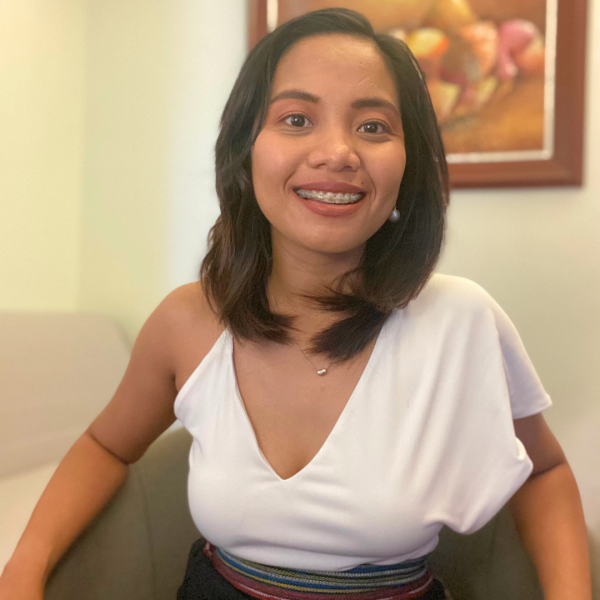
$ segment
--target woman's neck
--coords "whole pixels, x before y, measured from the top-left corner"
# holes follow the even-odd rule
[[[268,296],[274,311],[297,316],[296,324],[302,331],[319,330],[324,324],[332,321],[332,313],[325,313],[314,301],[302,297],[303,294],[314,295],[329,295],[327,287],[340,291],[349,291],[348,282],[339,290],[340,277],[358,266],[363,249],[359,248],[350,252],[337,254],[318,253],[301,247],[274,243],[272,269],[268,289]]]

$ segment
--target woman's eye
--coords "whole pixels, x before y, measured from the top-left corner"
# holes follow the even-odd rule
[[[390,130],[388,126],[381,122],[375,121],[374,121],[363,124],[361,127],[367,128],[366,133],[376,134],[381,133],[390,133]],[[382,128],[382,130],[378,130],[378,126]]]
[[[292,114],[285,117],[284,121],[293,127],[298,128],[302,128],[307,121],[307,119],[304,115],[300,114]]]

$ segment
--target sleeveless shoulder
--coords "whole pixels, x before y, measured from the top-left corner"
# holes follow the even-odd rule
[[[201,287],[200,282],[192,282],[178,287],[168,294],[158,307],[162,310],[164,314],[168,314],[173,323],[178,321],[183,325],[199,325],[213,327],[218,327],[218,318],[211,309]]]
[[[190,420],[198,418],[198,397],[203,395],[202,384],[209,383],[201,375],[208,374],[215,375],[210,366],[214,361],[221,362],[215,354],[218,349],[222,349],[224,339],[227,331],[207,302],[199,282],[183,286],[175,291],[173,312],[177,312],[178,350],[177,386],[178,390],[173,407],[175,415],[189,430]]]
[[[165,342],[171,346],[170,352],[173,357],[176,388],[181,392],[187,381],[221,335],[224,329],[217,316],[210,307],[204,295],[199,281],[178,287],[172,291],[161,303],[162,318],[167,322],[165,328],[169,330],[169,335]]]

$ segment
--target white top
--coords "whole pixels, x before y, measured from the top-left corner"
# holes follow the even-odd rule
[[[535,414],[551,405],[511,320],[484,289],[466,278],[434,274],[416,299],[393,313],[382,328],[368,363],[356,387],[327,440],[307,467],[284,481],[274,471],[261,452],[236,384],[231,333],[226,329],[175,399],[175,414],[192,435],[188,489],[191,514],[202,535],[213,544],[238,557],[269,565],[310,570],[347,570],[364,563],[391,564],[426,555],[438,545],[438,533],[444,524],[461,533],[472,533],[487,523],[526,480],[534,467],[521,442],[515,436],[512,420]]]

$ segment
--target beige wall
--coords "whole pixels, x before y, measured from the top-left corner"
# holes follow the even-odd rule
[[[80,281],[80,309],[110,314],[125,328],[131,341],[144,320],[166,292],[165,275],[167,268],[165,227],[168,211],[166,188],[168,155],[167,124],[167,102],[171,31],[171,3],[110,0],[88,0],[87,4],[85,119],[86,139],[83,172],[82,238],[82,269]]]
[[[83,214],[81,308],[110,314],[120,322],[131,341],[153,308],[173,287],[195,279],[209,227],[213,224],[218,212],[214,183],[213,150],[220,113],[244,57],[246,12],[243,0],[216,3],[176,0],[149,3],[145,0],[89,0],[87,17],[86,94],[86,140],[83,179]]]
[[[86,310],[113,315],[132,342],[148,314],[171,289],[195,278],[204,249],[207,234],[218,213],[214,182],[213,152],[220,114],[246,52],[246,2],[239,0],[218,3],[178,0],[157,2],[108,0],[5,0],[0,3],[0,301],[0,310]]]
[[[83,144],[83,88],[84,6],[80,0],[1,0],[0,5],[0,310],[74,310],[78,302],[81,187]]]

